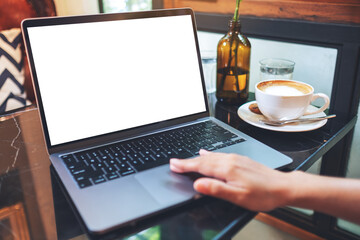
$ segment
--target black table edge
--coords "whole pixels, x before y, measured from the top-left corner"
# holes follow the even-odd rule
[[[355,116],[355,117],[345,124],[345,126],[343,127],[336,133],[322,146],[316,151],[307,158],[309,159],[306,160],[296,168],[293,170],[300,170],[304,171],[308,169],[316,161],[321,157],[327,153],[330,149],[342,139],[354,128],[357,121],[357,116]]]

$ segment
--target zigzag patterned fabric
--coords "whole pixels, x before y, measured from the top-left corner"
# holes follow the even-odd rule
[[[22,40],[20,28],[13,28],[13,29],[2,31],[0,33],[0,114],[18,108],[26,106],[27,103],[25,90],[24,85],[25,78],[24,73],[24,64],[21,49]]]

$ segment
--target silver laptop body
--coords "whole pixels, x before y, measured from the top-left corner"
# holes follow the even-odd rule
[[[89,231],[96,234],[101,234],[180,205],[199,197],[192,187],[193,181],[186,176],[172,173],[167,164],[80,189],[61,156],[79,151],[149,135],[210,120],[230,131],[246,141],[215,151],[243,154],[274,169],[283,167],[291,163],[291,159],[220,121],[209,116],[208,108],[193,12],[189,9],[173,9],[142,12],[30,19],[23,21],[22,29],[34,84],[46,145],[53,165],[78,212]]]

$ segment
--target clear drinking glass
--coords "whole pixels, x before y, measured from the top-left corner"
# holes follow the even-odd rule
[[[272,79],[287,79],[291,80],[293,76],[294,67],[296,63],[290,60],[277,58],[267,58],[260,61],[260,81]]]
[[[216,51],[212,51],[210,50],[208,51],[201,51],[201,55],[203,70],[205,81],[205,82],[207,93],[212,93],[216,91],[216,64],[217,60]]]

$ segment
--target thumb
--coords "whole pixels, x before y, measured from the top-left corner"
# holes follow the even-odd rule
[[[216,179],[208,178],[201,178],[197,180],[196,180],[194,184],[194,186],[195,190],[203,194],[219,198],[235,203],[241,193],[238,188],[229,185],[222,181]]]

